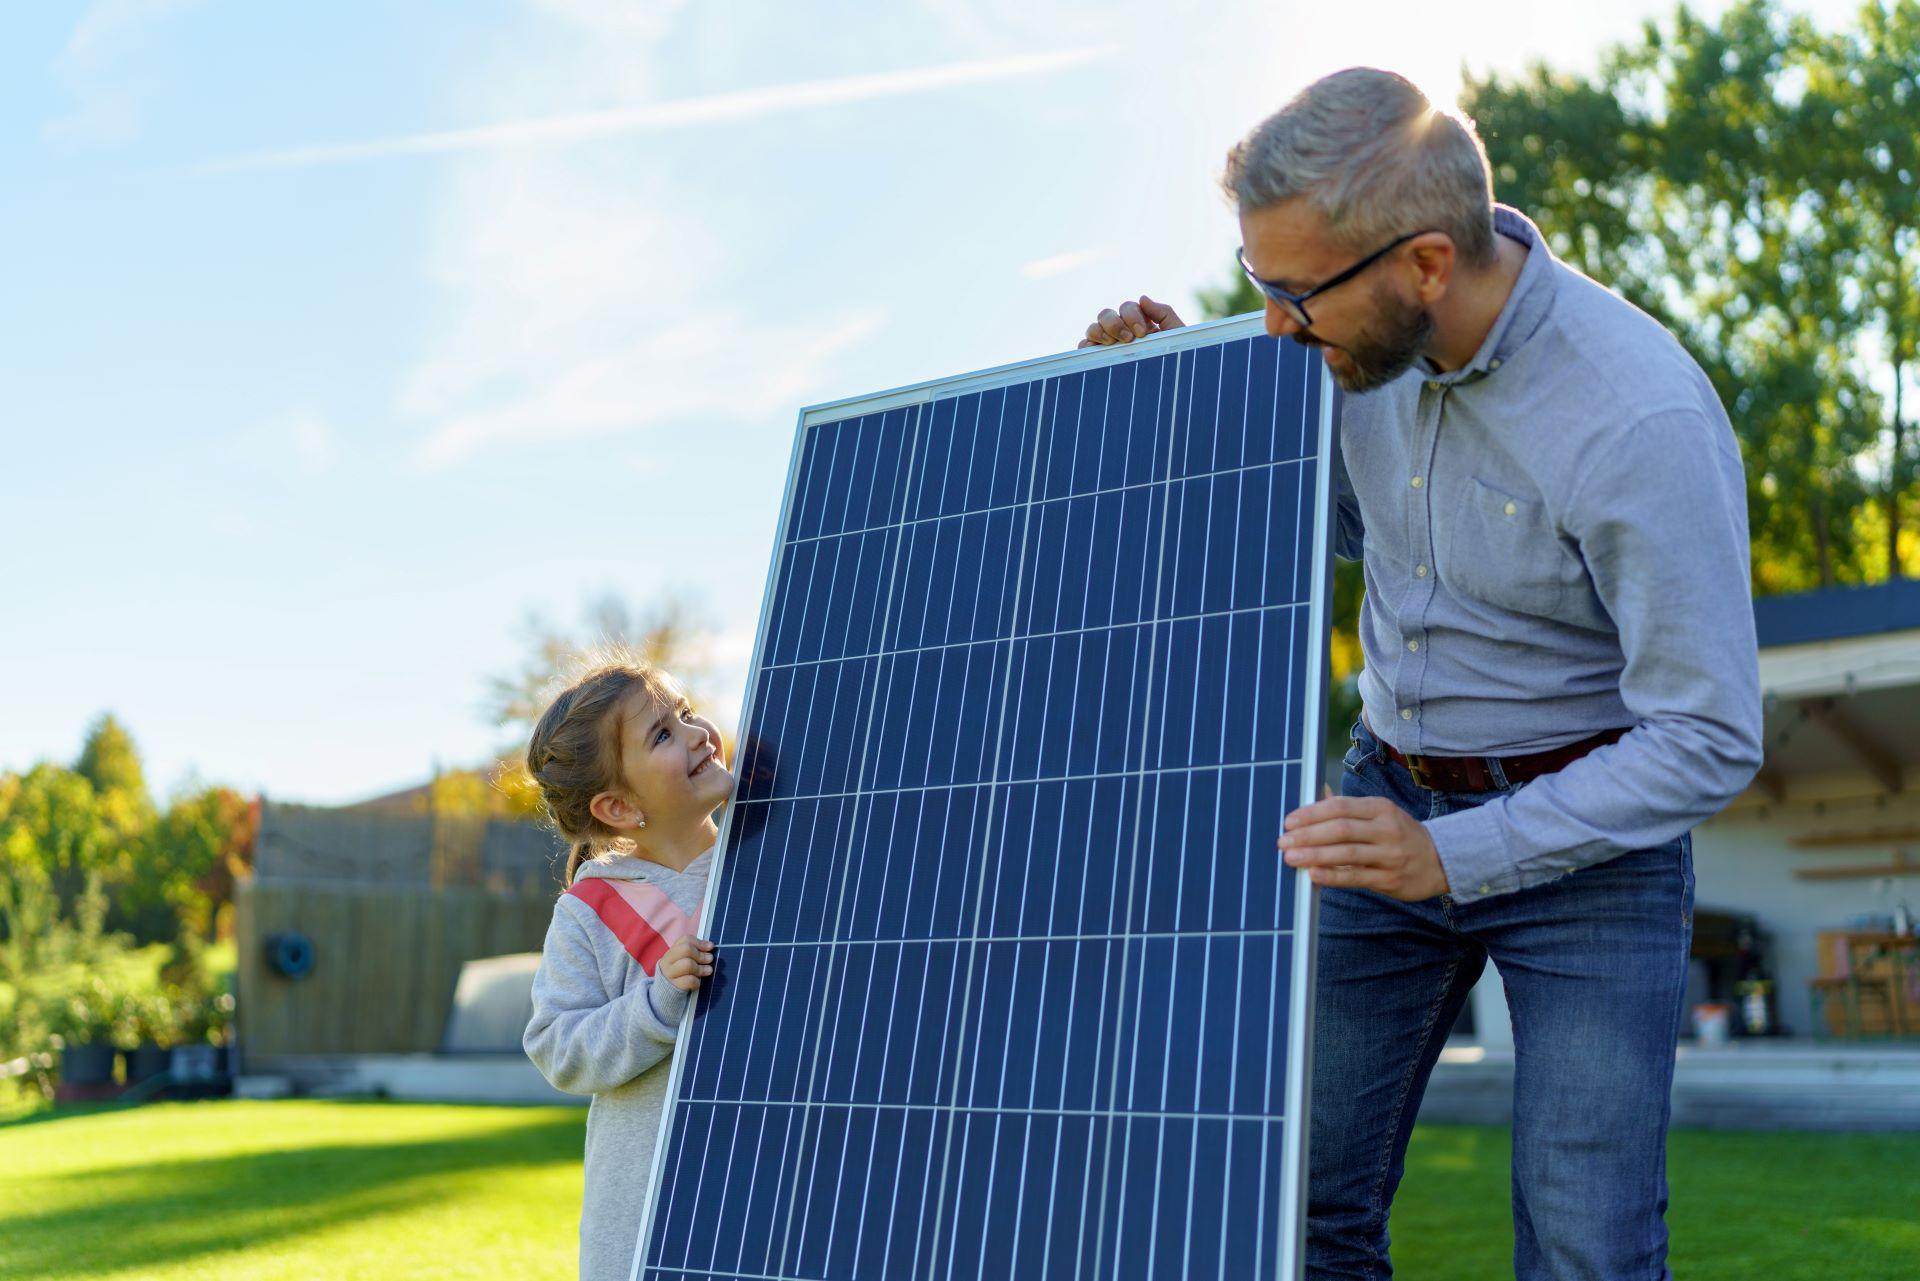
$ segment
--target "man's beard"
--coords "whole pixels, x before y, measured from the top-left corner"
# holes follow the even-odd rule
[[[1404,374],[1425,350],[1433,334],[1434,321],[1426,308],[1401,300],[1386,290],[1377,290],[1373,296],[1380,309],[1355,340],[1340,347],[1346,359],[1344,368],[1327,365],[1337,385],[1346,393],[1357,394],[1377,389]],[[1316,339],[1304,339],[1297,333],[1294,338],[1312,347],[1329,345]]]

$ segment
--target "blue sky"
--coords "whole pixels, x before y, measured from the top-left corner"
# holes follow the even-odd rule
[[[1570,7],[1457,2],[1439,26],[1429,5],[1148,2],[630,3],[560,0],[274,6],[215,0],[37,0],[0,9],[0,222],[10,269],[0,300],[0,571],[0,769],[73,755],[92,716],[110,708],[132,728],[161,792],[197,776],[296,800],[340,801],[407,784],[502,746],[478,710],[486,676],[517,664],[529,610],[571,624],[589,596],[692,595],[716,627],[714,693],[729,713],[744,679],[798,407],[1066,348],[1098,307],[1144,290],[1189,307],[1193,288],[1221,282],[1238,237],[1212,182],[1227,144],[1318,74],[1360,61],[1397,68],[1449,101],[1461,67],[1514,69],[1532,57],[1577,67],[1666,5],[1619,0]]]

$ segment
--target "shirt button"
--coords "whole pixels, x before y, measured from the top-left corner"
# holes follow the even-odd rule
[[[1416,639],[1409,639],[1407,642],[1407,649],[1411,652],[1417,652],[1419,648],[1419,641]]]
[[[1423,483],[1423,478],[1419,476],[1414,476],[1411,480],[1411,486],[1416,489],[1422,488]]]
[[[1505,504],[1504,509],[1505,515],[1512,516],[1516,514],[1517,508],[1516,504],[1510,501]]]
[[[1417,577],[1424,578],[1428,573],[1428,567],[1423,564],[1416,566],[1415,572]]]
[[[1478,893],[1482,895],[1486,895],[1491,893],[1491,888],[1489,884],[1483,884],[1478,887]]]
[[[1411,708],[1402,708],[1400,714],[1403,720],[1411,720],[1413,716],[1413,712]]]
[[[1496,370],[1501,366],[1502,362],[1499,358],[1494,358],[1489,361],[1488,370]]]
[[[1427,390],[1438,392],[1443,390],[1444,386],[1441,382],[1431,380],[1426,383]]]

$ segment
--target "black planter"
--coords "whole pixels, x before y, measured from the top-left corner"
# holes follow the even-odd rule
[[[171,1050],[146,1041],[133,1050],[126,1052],[126,1085],[132,1086],[169,1071],[170,1067]]]
[[[113,1081],[117,1052],[111,1043],[102,1041],[67,1045],[61,1053],[60,1070],[62,1083],[75,1086],[95,1086],[110,1085]]]
[[[178,1099],[199,1099],[225,1096],[232,1090],[228,1047],[204,1042],[192,1042],[175,1047],[172,1051],[169,1084],[166,1091],[168,1097]]]
[[[210,1082],[219,1074],[218,1047],[203,1041],[178,1045],[170,1050],[169,1069],[174,1082],[179,1085],[202,1085]]]

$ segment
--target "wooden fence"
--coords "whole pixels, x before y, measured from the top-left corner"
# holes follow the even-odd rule
[[[553,909],[554,891],[511,893],[475,886],[413,886],[316,878],[242,881],[236,888],[237,1002],[236,1028],[247,1071],[270,1068],[273,1060],[288,1056],[432,1051],[439,1047],[461,965],[467,959],[539,950]],[[313,965],[307,977],[290,980],[268,964],[266,940],[283,931],[298,931],[313,944]]]

